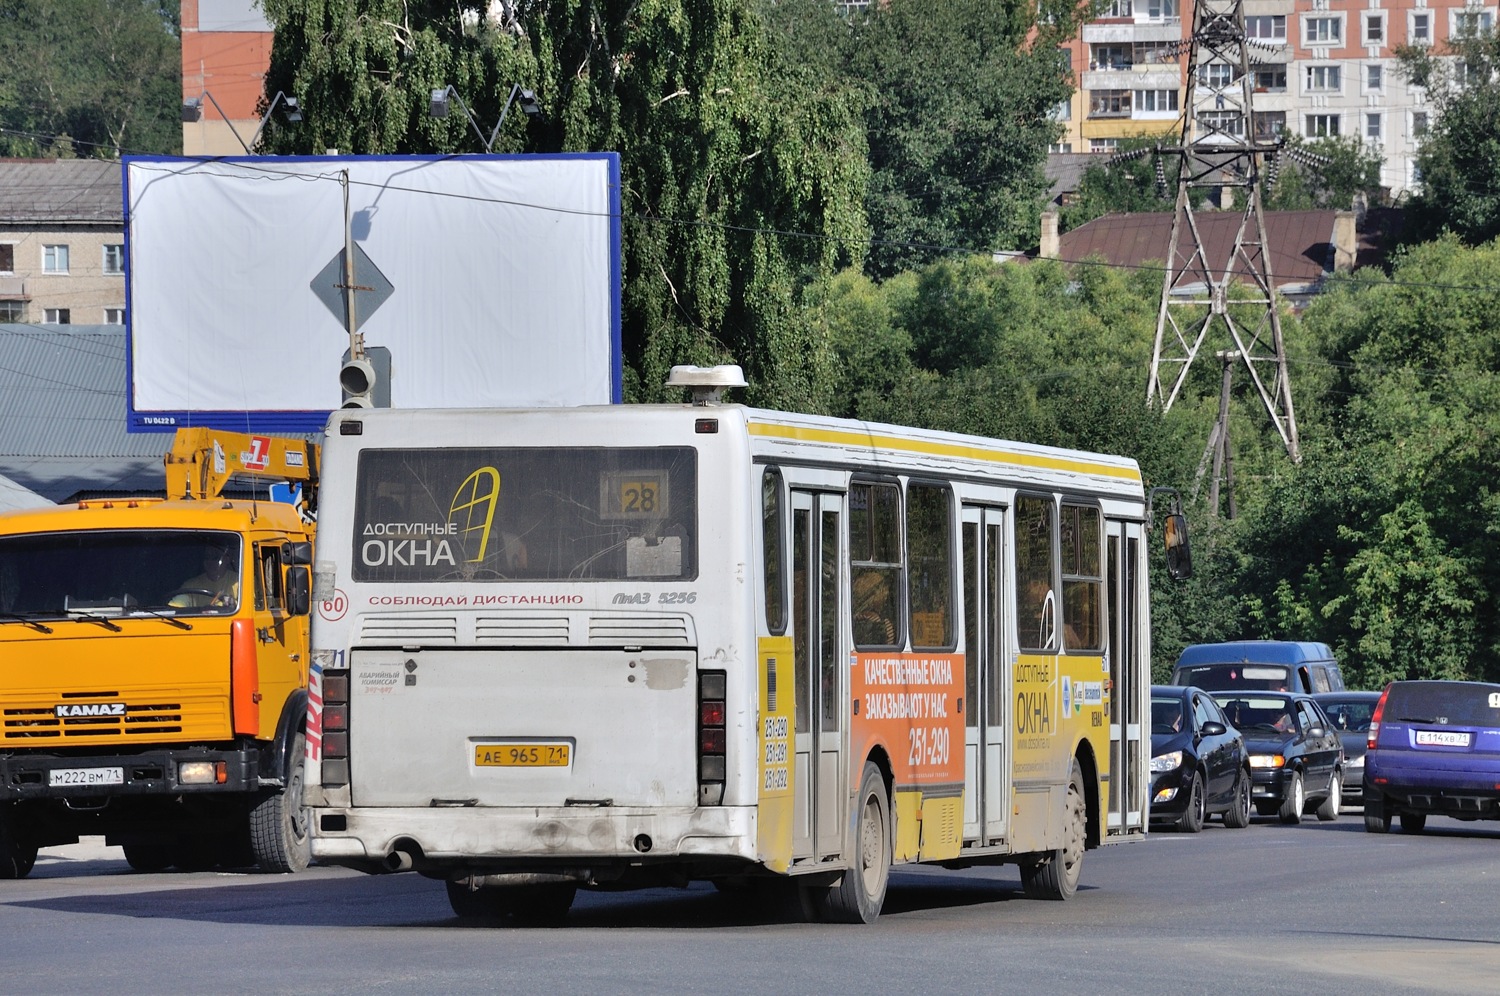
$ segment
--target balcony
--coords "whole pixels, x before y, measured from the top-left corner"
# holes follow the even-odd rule
[[[1170,41],[1179,40],[1183,37],[1183,29],[1180,17],[1148,19],[1117,19],[1092,21],[1083,26],[1083,41],[1088,44],[1128,44],[1136,42]]]

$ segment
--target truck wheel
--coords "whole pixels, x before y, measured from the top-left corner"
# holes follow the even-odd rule
[[[305,869],[310,861],[309,815],[303,803],[305,737],[299,732],[293,740],[291,768],[283,789],[264,796],[255,803],[250,814],[249,823],[251,841],[257,863],[263,871],[273,873],[297,872]]]
[[[131,868],[140,872],[157,872],[165,870],[173,864],[174,854],[170,846],[158,844],[127,844],[122,846],[125,859]]]
[[[17,831],[13,817],[9,813],[0,815],[0,879],[16,879],[25,878],[33,869],[38,853],[38,847],[28,842]]]

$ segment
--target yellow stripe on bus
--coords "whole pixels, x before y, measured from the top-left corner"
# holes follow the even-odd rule
[[[987,449],[969,445],[831,429],[752,421],[746,424],[751,435],[790,440],[912,452],[935,456],[955,457],[1041,469],[1093,474],[1139,482],[1141,478],[1138,468],[1114,466],[1081,460]]]

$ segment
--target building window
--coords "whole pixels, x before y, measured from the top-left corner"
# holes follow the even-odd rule
[[[1070,121],[1072,118],[1072,104],[1071,100],[1065,100],[1054,106],[1049,116],[1051,120],[1062,122]]]
[[[1178,108],[1178,90],[1139,90],[1134,92],[1134,105],[1137,112],[1145,113],[1176,112]]]
[[[1072,142],[1059,142],[1049,145],[1049,154],[1071,154],[1073,150]]]
[[[105,308],[103,323],[109,325],[123,325],[125,312],[123,308]]]
[[[1114,19],[1133,18],[1132,0],[1113,0],[1107,8],[1100,17]]]
[[[1419,139],[1427,135],[1429,126],[1428,112],[1423,111],[1413,111],[1411,118],[1411,134],[1414,139]]]
[[[1090,90],[1090,117],[1129,117],[1132,97],[1130,90]]]
[[[1274,112],[1254,112],[1255,132],[1255,137],[1259,140],[1275,139],[1285,131],[1286,121],[1286,111],[1276,111]]]
[[[1374,142],[1379,142],[1382,136],[1381,117],[1380,113],[1367,113],[1365,116],[1365,138]]]
[[[1366,45],[1382,45],[1384,40],[1384,14],[1366,14],[1364,18],[1364,40]]]
[[[0,322],[7,323],[23,323],[25,319],[25,302],[13,300],[0,300]]]
[[[1255,72],[1255,87],[1257,91],[1272,92],[1285,92],[1287,88],[1287,70],[1285,65],[1256,67]]]
[[[1431,40],[1431,26],[1430,13],[1410,13],[1409,41],[1414,44],[1428,44]]]
[[[49,308],[44,310],[44,323],[49,324],[70,324],[70,309],[65,309]]]
[[[1123,70],[1131,68],[1133,64],[1132,51],[1128,46],[1114,45],[1095,45],[1092,47],[1090,68],[1097,70]]]
[[[1451,12],[1452,24],[1451,36],[1459,38],[1486,35],[1492,32],[1494,15],[1490,11],[1468,10]]]
[[[0,272],[14,272],[14,256],[15,248],[14,244],[5,243],[7,244],[0,244]]]
[[[1244,117],[1241,112],[1232,110],[1204,110],[1197,114],[1200,136],[1221,135],[1239,138],[1244,136]]]
[[[1217,89],[1222,89],[1233,84],[1235,77],[1235,67],[1225,63],[1208,63],[1199,67],[1199,80],[1200,84]]]
[[[47,273],[69,273],[69,247],[65,244],[43,245],[43,271]]]
[[[1306,125],[1305,136],[1310,138],[1317,137],[1338,137],[1340,133],[1340,114],[1308,114],[1306,118]]]
[[[1090,140],[1090,146],[1089,151],[1092,153],[1104,153],[1117,151],[1120,147],[1121,140],[1118,138],[1094,138]]]
[[[1306,17],[1303,22],[1305,31],[1304,44],[1309,46],[1318,45],[1340,45],[1342,38],[1342,19],[1338,17]]]
[[[1286,29],[1286,15],[1255,15],[1245,17],[1247,38],[1276,43],[1285,43],[1287,38]]]
[[[1331,92],[1341,90],[1341,67],[1336,65],[1314,65],[1306,67],[1306,83],[1305,90],[1310,91]]]
[[[1148,20],[1158,22],[1176,20],[1178,16],[1178,0],[1145,0],[1146,11]]]
[[[1379,64],[1367,64],[1366,69],[1365,88],[1368,90],[1377,91],[1383,89],[1383,66]]]
[[[102,259],[103,273],[107,275],[118,275],[124,273],[124,244],[105,244],[103,248],[103,255]]]

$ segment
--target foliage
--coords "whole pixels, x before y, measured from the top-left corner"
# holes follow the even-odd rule
[[[1123,141],[1117,154],[1090,163],[1085,169],[1072,202],[1063,206],[1060,219],[1062,230],[1071,230],[1106,214],[1170,212],[1174,207],[1181,156],[1156,154],[1153,149],[1161,143],[1158,138],[1142,137]]]
[[[892,0],[870,6],[868,17],[856,23],[850,45],[849,74],[864,82],[872,96],[866,118],[872,176],[866,205],[876,240],[868,260],[869,273],[882,278],[932,261],[945,250],[991,251],[1033,246],[1047,184],[1042,172],[1047,149],[1060,130],[1049,113],[1069,96],[1065,68],[1058,60],[1055,44],[1025,45],[1033,23],[1032,4],[1009,0]]]
[[[1426,240],[1448,230],[1474,246],[1500,236],[1500,74],[1500,37],[1490,34],[1455,37],[1445,49],[1406,48],[1398,52],[1404,72],[1413,83],[1426,86],[1431,110],[1429,130],[1415,157],[1422,189],[1412,198],[1408,236],[1413,242]]]
[[[180,105],[181,84],[178,0],[0,0],[0,64],[6,68],[0,79],[0,155],[69,158],[76,156],[114,158],[125,152],[170,154],[181,150]]]
[[[828,409],[831,350],[795,305],[804,280],[859,260],[867,231],[862,207],[867,174],[859,91],[815,62],[785,25],[795,12],[827,35],[839,29],[831,8],[805,1],[792,13],[746,0],[671,0],[645,5],[549,0],[507,8],[514,20],[494,23],[476,0],[263,0],[277,31],[266,92],[284,91],[302,96],[311,127],[277,132],[269,143],[275,152],[305,152],[334,147],[354,153],[472,152],[477,138],[465,119],[427,119],[428,90],[452,84],[482,121],[497,120],[513,82],[534,89],[545,111],[539,121],[510,114],[494,151],[617,151],[622,164],[624,349],[631,366],[626,395],[633,400],[663,399],[666,372],[673,363],[739,361],[747,368],[752,399],[818,411]]]
[[[1293,134],[1278,157],[1275,183],[1268,183],[1264,203],[1268,210],[1351,209],[1357,195],[1363,195],[1369,204],[1380,198],[1382,157],[1357,137],[1324,137],[1309,141]],[[1310,165],[1305,158],[1295,158],[1298,151],[1322,158],[1318,165]]]

